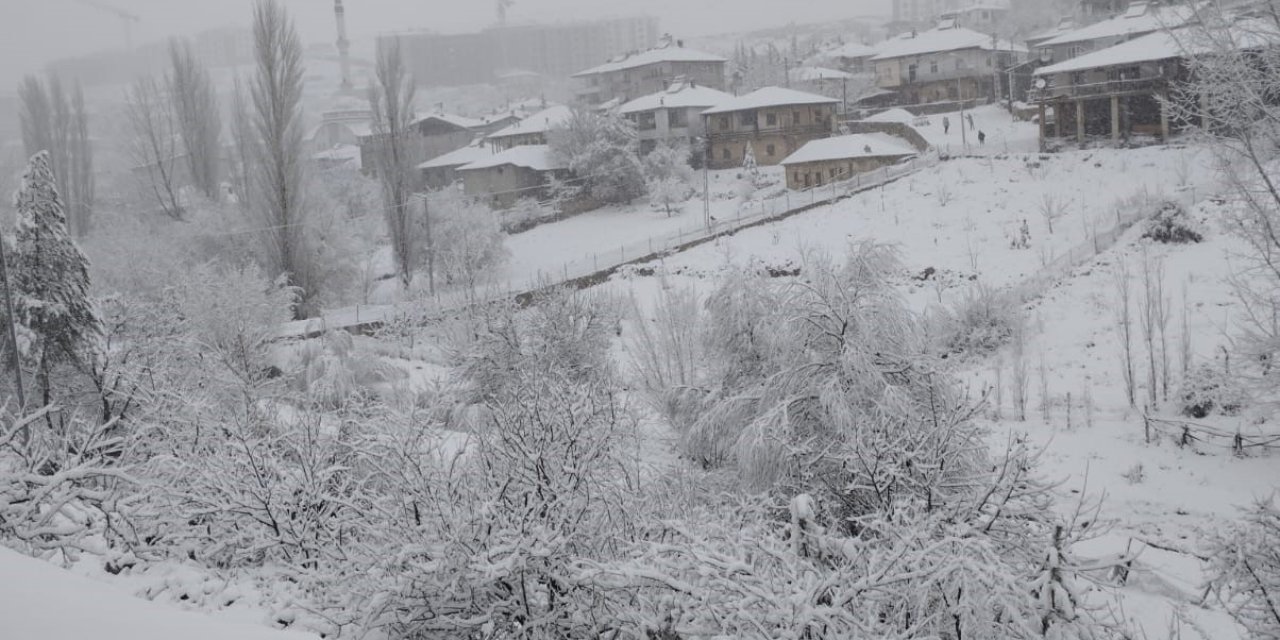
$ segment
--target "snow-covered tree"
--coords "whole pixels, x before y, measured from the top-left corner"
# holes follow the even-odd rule
[[[744,154],[743,169],[752,185],[760,185],[760,170],[754,152],[754,146],[748,143]]]
[[[170,70],[165,82],[176,118],[177,126],[192,184],[208,198],[216,201],[221,199],[221,162],[222,156],[220,111],[217,95],[208,71],[196,58],[189,41],[182,39],[170,39],[169,46]]]
[[[448,284],[463,286],[471,292],[505,262],[509,254],[504,243],[506,238],[497,213],[483,203],[466,197],[456,190],[446,190],[432,194],[428,200],[431,222],[439,241],[436,262],[442,276]],[[422,226],[428,222],[419,222]]]
[[[652,204],[662,208],[669,216],[679,209],[679,205],[688,199],[691,190],[690,185],[693,173],[688,161],[689,153],[688,145],[674,143],[659,145],[644,158],[644,165],[647,186]]]
[[[375,82],[368,90],[374,117],[373,127],[376,137],[372,169],[382,185],[384,216],[393,251],[397,274],[403,287],[409,287],[419,260],[415,254],[424,249],[429,254],[434,252],[434,239],[429,216],[420,214],[422,202],[412,202],[418,160],[410,150],[411,124],[414,118],[414,82],[407,70],[398,38],[379,39]],[[420,261],[426,269],[430,285],[434,289],[434,259]],[[415,225],[414,220],[426,222]]]
[[[43,150],[49,152],[54,177],[62,192],[69,232],[75,237],[83,237],[89,231],[95,191],[92,149],[89,143],[88,117],[81,88],[78,82],[69,95],[60,79],[54,75],[45,82],[34,76],[27,76],[19,87],[18,94],[24,145],[28,158]]]
[[[566,164],[574,177],[573,185],[577,191],[601,203],[612,204],[628,203],[644,195],[646,187],[643,166],[638,154],[639,144],[635,125],[618,114],[610,112],[601,113],[586,109],[575,109],[568,122],[553,129],[549,135],[549,143],[555,156]]]
[[[29,362],[40,368],[40,385],[46,404],[49,399],[49,367],[59,362],[74,362],[100,333],[100,324],[90,297],[90,283],[87,259],[69,235],[64,205],[55,182],[48,152],[40,152],[31,158],[20,188],[14,197],[17,216],[10,267],[16,318],[27,340],[23,352]]]

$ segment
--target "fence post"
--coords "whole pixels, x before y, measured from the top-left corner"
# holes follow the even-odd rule
[[[1144,424],[1144,436],[1146,445],[1151,443],[1151,430],[1150,419],[1144,412],[1143,416]]]
[[[1233,437],[1233,453],[1238,457],[1243,457],[1244,453],[1243,437],[1238,431]]]
[[[1190,433],[1190,427],[1187,425],[1183,425],[1182,430],[1182,434],[1180,438],[1179,446],[1184,447],[1188,445],[1191,441],[1192,437]]]

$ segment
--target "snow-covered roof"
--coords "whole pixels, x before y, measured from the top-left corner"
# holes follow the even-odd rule
[[[897,157],[914,155],[918,152],[906,142],[894,136],[881,133],[861,133],[815,140],[808,143],[782,161],[783,166],[803,163],[857,158],[880,157]]]
[[[371,136],[373,132],[373,125],[371,121],[339,120],[328,120],[322,122],[310,130],[305,139],[312,140],[326,127],[335,125],[343,127],[349,130],[353,136],[358,138]]]
[[[792,68],[789,72],[790,78],[793,82],[804,82],[824,80],[845,80],[853,78],[851,74],[841,71],[828,68],[812,66]]]
[[[486,169],[507,165],[527,168],[536,171],[550,171],[568,168],[557,160],[548,145],[526,145],[512,148],[457,168],[456,171],[466,171]]]
[[[544,133],[557,126],[568,122],[572,116],[572,110],[566,106],[559,105],[544,109],[524,119],[490,135],[490,139],[540,133]]]
[[[1067,32],[1039,43],[1038,47],[1048,47],[1107,38],[1136,36],[1163,29],[1180,27],[1190,21],[1195,16],[1195,9],[1185,6],[1171,6],[1167,7],[1151,7],[1139,15],[1124,14]]]
[[[424,169],[455,167],[465,165],[492,157],[494,153],[489,145],[481,143],[474,143],[465,147],[449,152],[428,160],[418,165],[417,168]]]
[[[620,113],[627,114],[654,110],[664,108],[708,108],[718,106],[735,98],[730,94],[707,86],[690,86],[686,84],[679,84],[664,91],[644,96],[623,104],[619,109]]]
[[[315,153],[312,158],[319,161],[327,161],[338,162],[355,160],[359,161],[361,157],[361,151],[359,147],[354,145],[336,145],[334,148]]]
[[[1186,56],[1193,56],[1214,51],[1213,43],[1206,42],[1197,29],[1187,27],[1170,31],[1163,30],[1152,33],[1055,64],[1042,67],[1034,72],[1037,77],[1097,68],[1157,61]],[[1280,44],[1280,32],[1274,24],[1264,20],[1246,20],[1231,27],[1230,40],[1243,49]]]
[[[450,114],[437,112],[418,117],[414,122],[415,125],[428,120],[437,120],[460,128],[473,129],[483,127],[487,122],[483,120],[465,117],[454,114]]]
[[[852,59],[872,57],[878,53],[878,48],[860,43],[848,43],[824,54],[828,57],[835,58],[848,58]]]
[[[781,87],[765,87],[749,93],[732,99],[703,112],[704,115],[781,106],[819,104],[836,104],[838,100],[815,94]]]
[[[881,60],[969,49],[979,49],[989,51],[1007,51],[1024,52],[1025,48],[1007,41],[993,41],[992,36],[960,27],[944,28],[920,32],[916,35],[904,34],[881,44],[877,55],[871,60]]]
[[[712,54],[679,46],[665,46],[630,55],[575,73],[572,77],[580,77],[608,73],[655,64],[669,62],[728,62],[725,58]]]
[[[866,122],[873,122],[884,123],[888,122],[899,123],[912,123],[916,119],[915,115],[904,109],[898,108],[892,108],[863,119]]]
[[[1075,29],[1075,25],[1074,20],[1068,18],[1060,21],[1057,25],[1038,32],[1024,39],[1029,42],[1037,42],[1046,41],[1052,38],[1062,35]]]

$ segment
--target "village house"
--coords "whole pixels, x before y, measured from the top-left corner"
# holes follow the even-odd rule
[[[572,110],[566,106],[551,106],[531,115],[526,118],[488,135],[486,140],[495,151],[503,151],[517,147],[533,145],[547,145],[547,133],[557,127],[568,123],[572,117]]]
[[[1162,140],[1190,124],[1172,118],[1167,100],[1199,100],[1180,91],[1178,87],[1192,78],[1187,57],[1211,52],[1204,41],[1185,29],[1156,32],[1036,70],[1033,96],[1039,110],[1041,147],[1053,147],[1055,141],[1071,141],[1082,146],[1091,138],[1108,138],[1114,142],[1137,136],[1158,136]],[[1274,46],[1274,27],[1241,24],[1231,38],[1236,45],[1248,48]]]
[[[1035,57],[1046,63],[1059,63],[1093,51],[1097,51],[1153,32],[1180,27],[1193,18],[1195,12],[1187,6],[1158,6],[1153,3],[1140,1],[1130,3],[1124,13],[1105,20],[1067,31],[1035,43]]]
[[[962,27],[987,34],[996,32],[1005,22],[1010,11],[1009,7],[990,3],[981,3],[958,8],[940,14],[940,21],[949,22],[954,26]]]
[[[811,66],[802,66],[788,70],[789,87],[804,91],[837,99],[843,104],[847,99],[860,97],[865,88],[853,74],[830,68]],[[867,80],[873,82],[870,76],[863,76]]]
[[[874,68],[869,60],[879,52],[875,47],[859,43],[847,43],[827,53],[824,57],[836,65],[842,71],[851,74],[874,73]]]
[[[620,103],[665,90],[679,77],[697,85],[722,90],[726,87],[725,71],[727,60],[723,57],[683,47],[683,42],[667,39],[664,44],[650,50],[621,57],[607,63],[573,74],[575,98],[580,102],[594,105],[616,100]]]
[[[442,113],[433,113],[413,120],[405,134],[407,151],[414,165],[423,161],[466,146],[476,139],[512,122],[513,118],[509,114],[488,116],[481,118],[471,118]],[[376,171],[376,158],[387,149],[388,134],[374,132],[360,138],[361,165],[368,174]]]
[[[679,80],[667,90],[638,98],[619,107],[619,113],[636,124],[642,154],[646,154],[663,141],[681,141],[691,145],[704,135],[705,129],[701,113],[709,108],[717,106],[733,99],[732,95],[713,88]]]
[[[899,36],[882,44],[879,52],[873,59],[878,87],[898,92],[900,104],[904,105],[989,99],[998,99],[1002,93],[1000,83],[1008,82],[1001,72],[1018,62],[1026,51],[1021,47],[966,28],[953,26]]]
[[[917,155],[917,150],[906,141],[884,133],[859,133],[811,141],[782,161],[785,168],[788,189],[796,190],[820,186],[853,178],[857,174],[869,172]]]
[[[541,200],[547,198],[550,181],[553,177],[564,178],[568,175],[567,166],[558,161],[548,145],[523,145],[510,148],[474,162],[453,169],[462,180],[465,193],[469,196],[486,200],[492,207],[509,208],[522,199],[531,198]]]
[[[469,145],[423,162],[417,166],[421,174],[420,181],[428,189],[439,189],[447,187],[461,180],[461,176],[457,173],[457,169],[469,164],[490,158],[495,153],[490,145],[486,144],[483,140],[478,140]]]
[[[716,169],[742,166],[749,144],[758,165],[775,165],[810,141],[830,136],[835,131],[837,99],[780,87],[766,87],[724,103],[703,112],[707,136],[708,165]]]

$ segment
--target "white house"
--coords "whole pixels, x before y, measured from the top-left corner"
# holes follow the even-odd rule
[[[720,90],[683,81],[678,81],[666,90],[638,98],[622,105],[618,110],[623,116],[636,123],[641,143],[641,151],[647,153],[660,141],[677,139],[692,143],[706,132],[701,113],[706,110],[732,100],[733,96]]]
[[[883,89],[897,91],[901,105],[985,98],[993,99],[1001,95],[996,83],[999,73],[1020,60],[1025,53],[1025,48],[963,27],[953,26],[905,34],[882,43],[879,53],[871,59],[875,67],[877,85]]]

